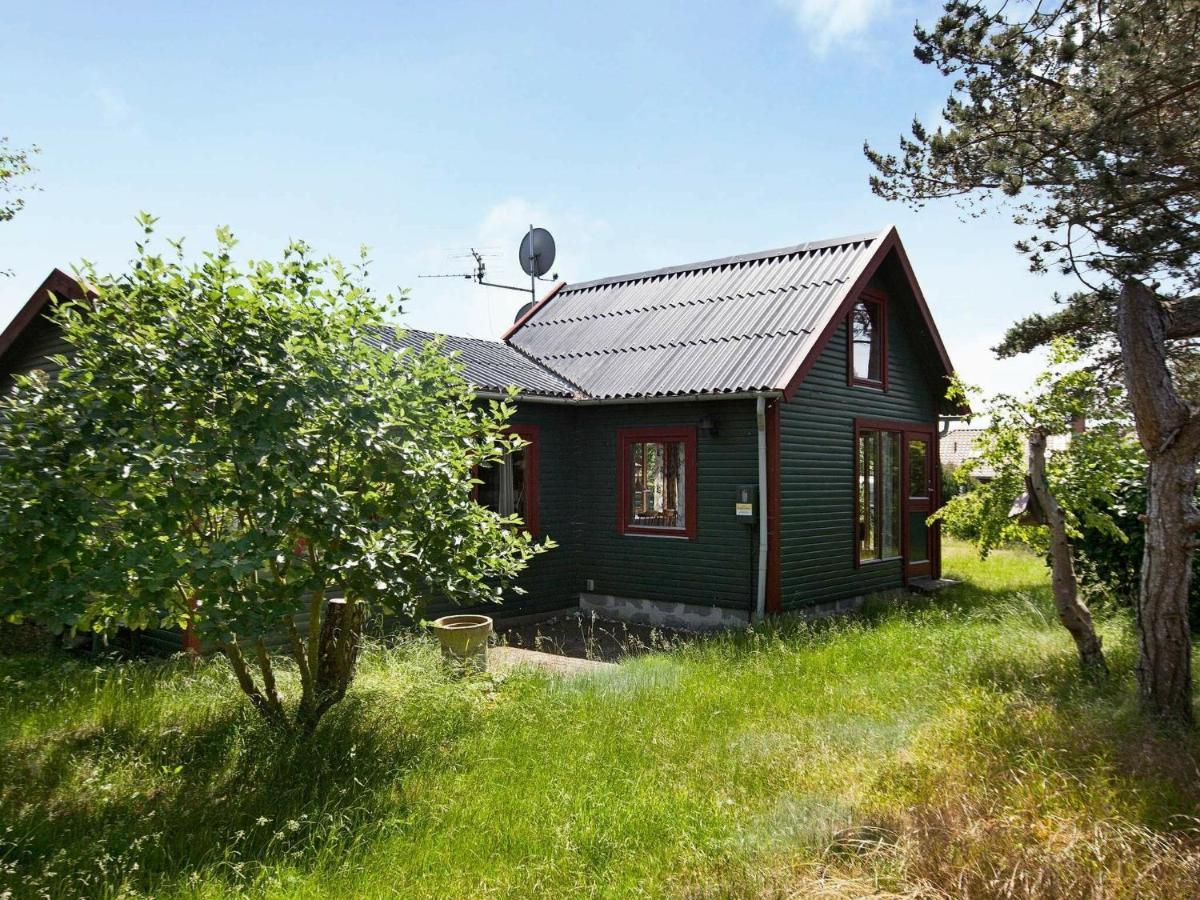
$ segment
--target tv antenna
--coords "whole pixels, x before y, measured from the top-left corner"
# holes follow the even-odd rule
[[[532,299],[536,300],[537,289],[536,284],[538,280],[548,280],[542,277],[553,267],[556,251],[554,240],[550,232],[543,228],[536,228],[531,224],[518,249],[518,259],[522,269],[530,278],[530,288],[487,281],[487,267],[482,254],[472,247],[471,253],[476,263],[473,278],[478,285],[530,293]],[[552,275],[550,281],[558,276]]]
[[[418,278],[460,278],[474,281],[477,285],[530,293],[533,303],[537,298],[537,281],[557,280],[557,272],[548,279],[544,277],[554,264],[556,253],[555,241],[549,231],[531,224],[518,249],[518,260],[522,269],[530,278],[530,287],[525,287],[488,281],[485,257],[495,254],[471,247],[470,254],[474,261],[474,271],[439,274],[422,274]]]

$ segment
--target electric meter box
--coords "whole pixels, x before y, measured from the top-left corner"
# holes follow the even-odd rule
[[[735,512],[736,518],[744,520],[753,520],[757,515],[757,504],[758,488],[756,484],[746,484],[736,487]]]

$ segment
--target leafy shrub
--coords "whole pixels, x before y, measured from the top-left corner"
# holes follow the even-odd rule
[[[1075,560],[1081,586],[1091,602],[1100,601],[1133,608],[1137,599],[1144,546],[1144,525],[1140,518],[1146,511],[1145,462],[1139,459],[1133,462],[1112,488],[1112,500],[1103,510],[1124,536],[1124,540],[1111,529],[1083,520],[1080,525],[1080,537],[1075,543]],[[1200,554],[1193,558],[1193,571],[1189,599],[1189,619],[1193,631],[1200,631]]]

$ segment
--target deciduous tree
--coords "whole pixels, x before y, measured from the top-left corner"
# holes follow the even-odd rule
[[[1053,599],[1058,617],[1075,642],[1083,669],[1090,673],[1107,671],[1103,652],[1074,569],[1074,542],[1083,527],[1098,530],[1120,540],[1125,539],[1110,513],[1114,498],[1110,488],[1140,450],[1128,437],[1117,390],[1090,371],[1079,367],[1079,353],[1069,342],[1055,341],[1052,367],[1038,376],[1033,391],[1024,399],[1004,394],[971,404],[990,418],[977,444],[979,456],[963,465],[968,470],[985,467],[990,478],[970,492],[953,496],[937,515],[952,533],[971,536],[983,556],[1004,541],[1021,540],[1048,554],[1051,566]],[[1030,509],[1041,513],[1036,525],[1013,515],[1013,500],[1026,491]],[[1048,458],[1047,439],[1051,435],[1071,435],[1066,447]],[[1091,421],[1092,425],[1084,432],[1075,432],[1073,422]],[[969,389],[957,382],[954,391],[964,393]]]
[[[515,448],[519,440],[505,433],[510,403],[479,404],[455,364],[434,348],[396,353],[380,350],[372,340],[390,307],[365,288],[365,268],[316,258],[305,244],[291,244],[280,261],[235,265],[231,233],[221,229],[216,246],[193,265],[184,261],[181,244],[167,257],[149,250],[152,219],[142,218],[147,235],[128,274],[112,277],[85,272],[95,298],[56,312],[75,354],[57,378],[23,377],[0,412],[0,543],[0,613],[10,619],[30,618],[55,628],[106,630],[172,624],[188,628],[226,655],[244,692],[267,721],[311,730],[351,683],[365,614],[413,612],[430,598],[464,602],[495,600],[539,548],[514,518],[502,518],[473,501],[473,472]],[[301,687],[294,703],[282,696],[277,669],[280,655],[291,659]]]
[[[19,194],[30,187],[24,180],[34,169],[30,158],[38,152],[38,148],[22,149],[11,146],[8,138],[0,135],[0,196],[0,222],[10,221],[24,207],[24,198]],[[0,270],[0,275],[12,274],[6,270]]]

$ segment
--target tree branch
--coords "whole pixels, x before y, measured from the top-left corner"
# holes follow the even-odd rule
[[[288,632],[289,641],[301,675],[302,683],[307,684],[311,676],[303,641],[301,637],[293,615],[287,615],[284,622]]]
[[[221,643],[221,650],[230,662],[239,685],[261,716],[268,721],[274,721],[266,699],[257,687],[249,670],[244,657],[236,640]]]
[[[1180,339],[1191,338],[1200,336],[1200,295],[1178,299],[1164,304],[1167,315],[1166,337],[1173,339]]]
[[[285,718],[281,694],[278,690],[269,653],[264,640],[261,636],[257,641],[255,647],[258,662],[263,679],[265,692],[264,699],[273,718],[282,722]]]
[[[1060,621],[1074,638],[1084,671],[1107,672],[1100,639],[1095,632],[1093,621],[1086,605],[1079,600],[1077,578],[1074,570],[1072,548],[1067,534],[1065,513],[1050,489],[1046,476],[1046,429],[1040,426],[1032,429],[1028,438],[1028,452],[1029,484],[1045,515],[1050,534],[1050,542],[1052,577],[1052,594]]]

